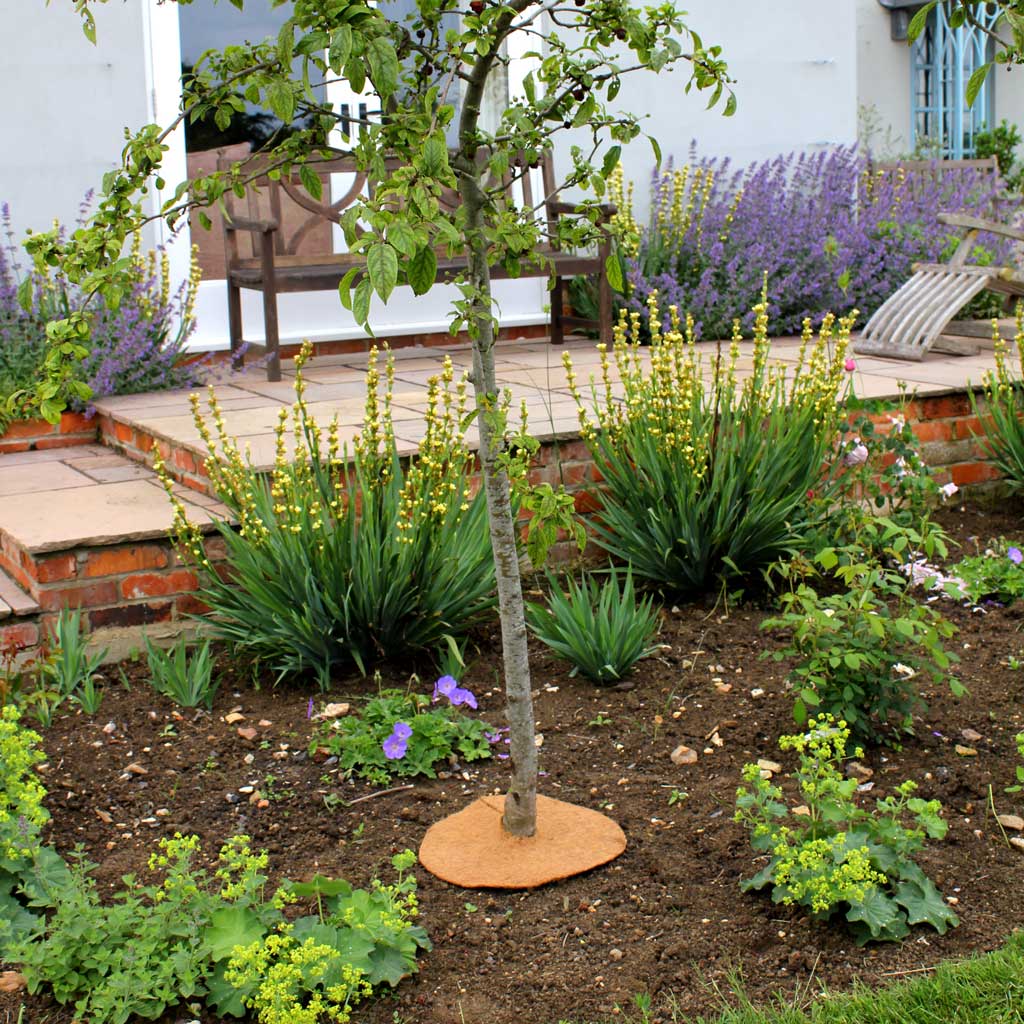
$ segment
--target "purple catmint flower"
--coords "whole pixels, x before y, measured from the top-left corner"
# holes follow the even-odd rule
[[[313,715],[314,709],[314,700],[311,696],[308,701],[306,715],[307,719],[311,719]]]
[[[1019,548],[1013,546],[1008,548],[1007,555],[1011,562],[1019,566],[1024,560],[1024,555]]]
[[[393,727],[392,735],[397,737],[405,742],[412,736],[413,730],[407,723],[398,720]]]

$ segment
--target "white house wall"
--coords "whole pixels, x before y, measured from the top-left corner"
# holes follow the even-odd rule
[[[809,151],[856,141],[856,21],[852,0],[774,0],[767,5],[748,0],[689,0],[686,22],[700,34],[705,45],[721,44],[734,82],[739,105],[733,118],[722,117],[721,106],[706,111],[707,95],[694,91],[685,95],[686,66],[659,76],[639,74],[627,79],[615,103],[619,109],[648,114],[644,129],[659,140],[664,156],[683,162],[694,139],[701,155],[730,156],[738,166],[795,150]],[[637,183],[637,214],[645,215],[648,197],[646,186],[655,161],[648,141],[638,138],[623,153],[624,174]],[[561,136],[557,151],[559,168],[570,167],[569,146],[583,137]]]
[[[0,202],[8,201],[18,236],[27,228],[48,229],[54,218],[72,224],[86,191],[99,188],[104,173],[115,166],[123,144],[125,126],[139,127],[149,119],[150,99],[146,87],[149,54],[144,42],[144,12],[140,0],[128,3],[94,4],[98,41],[95,47],[84,37],[79,17],[63,2],[48,7],[36,0],[4,0],[0,5],[0,39],[4,43],[0,64],[0,96],[4,96],[0,124],[4,144],[0,149]]]
[[[857,82],[858,102],[864,109],[863,125],[874,125],[874,134],[864,140],[875,154],[883,158],[890,158],[911,151],[911,95],[910,48],[907,43],[891,39],[891,15],[875,0],[857,0]]]

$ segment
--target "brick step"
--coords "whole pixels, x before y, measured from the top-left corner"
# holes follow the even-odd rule
[[[69,448],[21,452],[0,457],[0,569],[18,590],[22,619],[34,618],[45,630],[63,607],[82,608],[89,629],[111,626],[131,626],[182,619],[197,608],[194,573],[182,562],[167,536],[173,520],[171,504],[152,470],[106,448],[88,445]],[[210,532],[224,511],[213,499],[180,486],[176,489],[191,520]],[[0,599],[14,611],[14,603],[0,588]]]

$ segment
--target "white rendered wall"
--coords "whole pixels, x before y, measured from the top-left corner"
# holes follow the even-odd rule
[[[688,64],[657,76],[640,72],[628,77],[616,101],[617,108],[648,115],[644,129],[659,140],[665,158],[674,157],[677,164],[686,160],[691,140],[696,140],[701,155],[730,157],[737,166],[796,150],[807,151],[856,142],[857,70],[855,9],[851,0],[773,0],[767,5],[748,0],[692,0],[685,4],[688,25],[700,34],[705,46],[721,45],[734,82],[739,107],[731,119],[721,116],[722,106],[706,111],[707,95],[696,92],[684,93]],[[637,216],[646,216],[649,177],[655,163],[649,143],[641,137],[625,149],[622,162],[626,177],[636,182]],[[572,132],[561,136],[556,154],[560,174],[572,166],[568,154]]]
[[[875,0],[857,0],[857,87],[859,104],[866,108],[865,117],[875,125],[876,131],[866,141],[873,154],[883,159],[893,158],[911,151],[911,93],[910,48],[907,42],[891,40],[890,13]]]
[[[92,45],[83,35],[80,19],[65,2],[47,6],[36,0],[0,0],[0,38],[4,50],[0,65],[0,132],[5,143],[0,149],[0,202],[8,201],[19,238],[26,228],[48,229],[54,218],[72,224],[86,191],[99,188],[103,174],[117,164],[125,126],[138,127],[150,120],[151,94],[147,89],[149,53],[145,44],[142,0],[127,3],[93,4],[97,23],[97,46]]]

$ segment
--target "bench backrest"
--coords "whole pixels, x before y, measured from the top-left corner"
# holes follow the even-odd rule
[[[241,165],[244,178],[249,181],[244,197],[239,197],[229,190],[223,199],[228,221],[273,221],[280,226],[274,233],[275,258],[293,264],[335,257],[336,246],[344,247],[344,240],[335,226],[343,213],[367,192],[367,175],[357,169],[354,156],[344,155],[310,162],[306,165],[321,181],[321,199],[314,198],[302,183],[298,170],[271,179],[268,160],[257,154]],[[554,220],[545,203],[555,195],[554,169],[550,157],[546,156],[537,168],[512,167],[501,183],[505,199],[521,207],[538,209],[537,219],[546,225],[545,237],[551,237]],[[235,267],[258,264],[260,250],[257,230],[224,232],[228,264]],[[440,205],[450,213],[463,202],[456,191],[445,189],[438,198]],[[225,157],[218,160],[218,170],[228,171],[239,161]],[[390,169],[397,169],[401,162],[390,157],[386,162]]]

